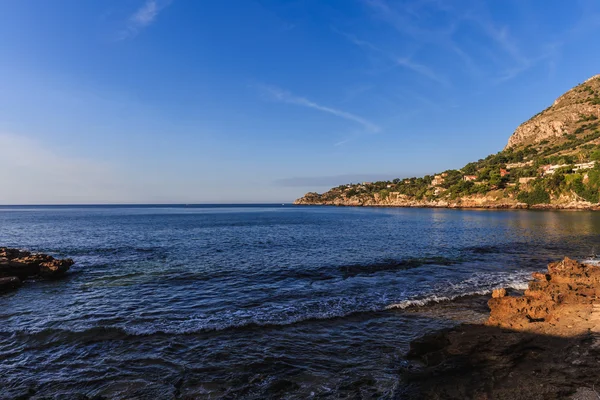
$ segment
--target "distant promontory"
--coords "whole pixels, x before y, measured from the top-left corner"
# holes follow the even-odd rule
[[[368,182],[343,184],[321,194],[312,191],[293,203],[299,205],[430,207],[461,208],[542,208],[565,209],[600,209],[600,75],[596,75],[563,94],[550,106],[519,126],[510,137],[507,145],[502,151],[466,165],[459,170],[449,170],[433,175],[388,181]]]

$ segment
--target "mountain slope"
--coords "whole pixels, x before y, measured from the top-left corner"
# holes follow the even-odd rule
[[[600,75],[596,75],[562,95],[549,107],[519,126],[511,136],[505,149],[498,153],[468,164],[459,170],[449,170],[436,175],[410,179],[341,185],[322,194],[312,192],[297,200],[294,204],[312,204],[358,206],[449,207],[518,208],[534,207],[541,208],[598,208],[600,185]]]
[[[594,116],[600,119],[600,75],[596,75],[570,90],[558,98],[550,107],[536,115],[526,122],[520,125],[509,139],[506,149],[538,143],[545,140],[556,141],[570,134],[576,134],[577,129],[586,121],[582,121],[582,116]]]

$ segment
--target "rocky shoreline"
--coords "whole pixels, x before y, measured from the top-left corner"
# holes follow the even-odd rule
[[[74,263],[73,259],[56,259],[50,255],[42,254],[36,254],[26,251],[10,248],[0,247],[0,293],[11,291],[19,288],[24,280],[37,278],[48,279],[62,278]]]
[[[495,291],[488,303],[490,315],[486,323],[479,325],[465,324],[428,335],[412,342],[407,357],[410,361],[401,370],[402,390],[398,398],[405,399],[576,399],[583,400],[600,398],[595,389],[600,387],[600,374],[597,369],[600,364],[600,266],[580,263],[567,258],[562,261],[549,264],[547,273],[534,273],[533,278],[524,294],[510,293],[503,289]]]
[[[541,210],[572,210],[595,211],[600,210],[600,205],[582,201],[556,204],[544,204],[528,205],[524,203],[510,202],[463,201],[450,202],[444,201],[424,201],[414,200],[397,202],[351,201],[324,201],[320,202],[310,201],[300,198],[292,204],[300,206],[325,206],[348,207],[370,207],[393,208],[434,208],[438,209],[442,208],[449,209],[489,209],[493,210],[510,209],[518,210],[522,209]]]

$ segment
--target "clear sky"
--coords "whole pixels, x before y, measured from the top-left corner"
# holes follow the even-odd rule
[[[342,183],[421,175],[458,167],[501,150],[515,128],[571,87],[600,72],[600,0],[403,0],[116,0],[94,1],[68,0],[4,0],[0,4],[0,204],[67,203],[144,203],[289,202],[309,191],[322,191]]]

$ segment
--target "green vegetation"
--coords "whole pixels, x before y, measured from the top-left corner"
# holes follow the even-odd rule
[[[528,192],[520,192],[517,197],[519,201],[525,203],[529,205],[542,204],[546,204],[550,203],[550,197],[549,193],[545,190],[543,186],[538,184],[534,189]]]
[[[567,137],[565,143],[552,145],[548,141],[538,143],[537,147],[532,145],[517,149],[508,149],[477,161],[469,163],[459,170],[448,170],[436,175],[428,175],[403,179],[397,178],[391,181],[366,182],[359,184],[341,185],[320,196],[321,200],[332,200],[338,197],[366,200],[378,198],[380,202],[401,197],[417,200],[454,200],[465,197],[487,195],[494,190],[494,197],[510,198],[529,205],[548,204],[563,195],[570,196],[576,195],[580,198],[593,203],[600,203],[600,145],[592,142],[600,137],[595,123],[586,125],[583,132],[595,129],[583,137],[579,136],[575,138]],[[593,169],[577,170],[576,164],[591,161],[599,162]],[[553,174],[543,174],[545,165],[555,165]],[[593,121],[586,116],[584,122]],[[519,178],[528,178],[521,183]]]
[[[582,199],[594,203],[600,203],[600,112],[591,110],[588,104],[600,105],[600,78],[577,87],[560,98],[558,102],[560,108],[571,105],[586,104],[577,120],[562,120],[563,124],[553,129],[560,129],[559,136],[552,136],[533,143],[526,142],[467,164],[463,168],[448,170],[438,174],[387,181],[369,182],[337,186],[318,198],[322,201],[341,199],[375,200],[392,202],[398,199],[423,200],[433,201],[440,200],[448,201],[478,196],[487,196],[491,199],[503,199],[530,205],[547,204],[563,200]],[[553,105],[531,118],[544,114],[552,117]],[[581,164],[596,162],[595,166]]]

